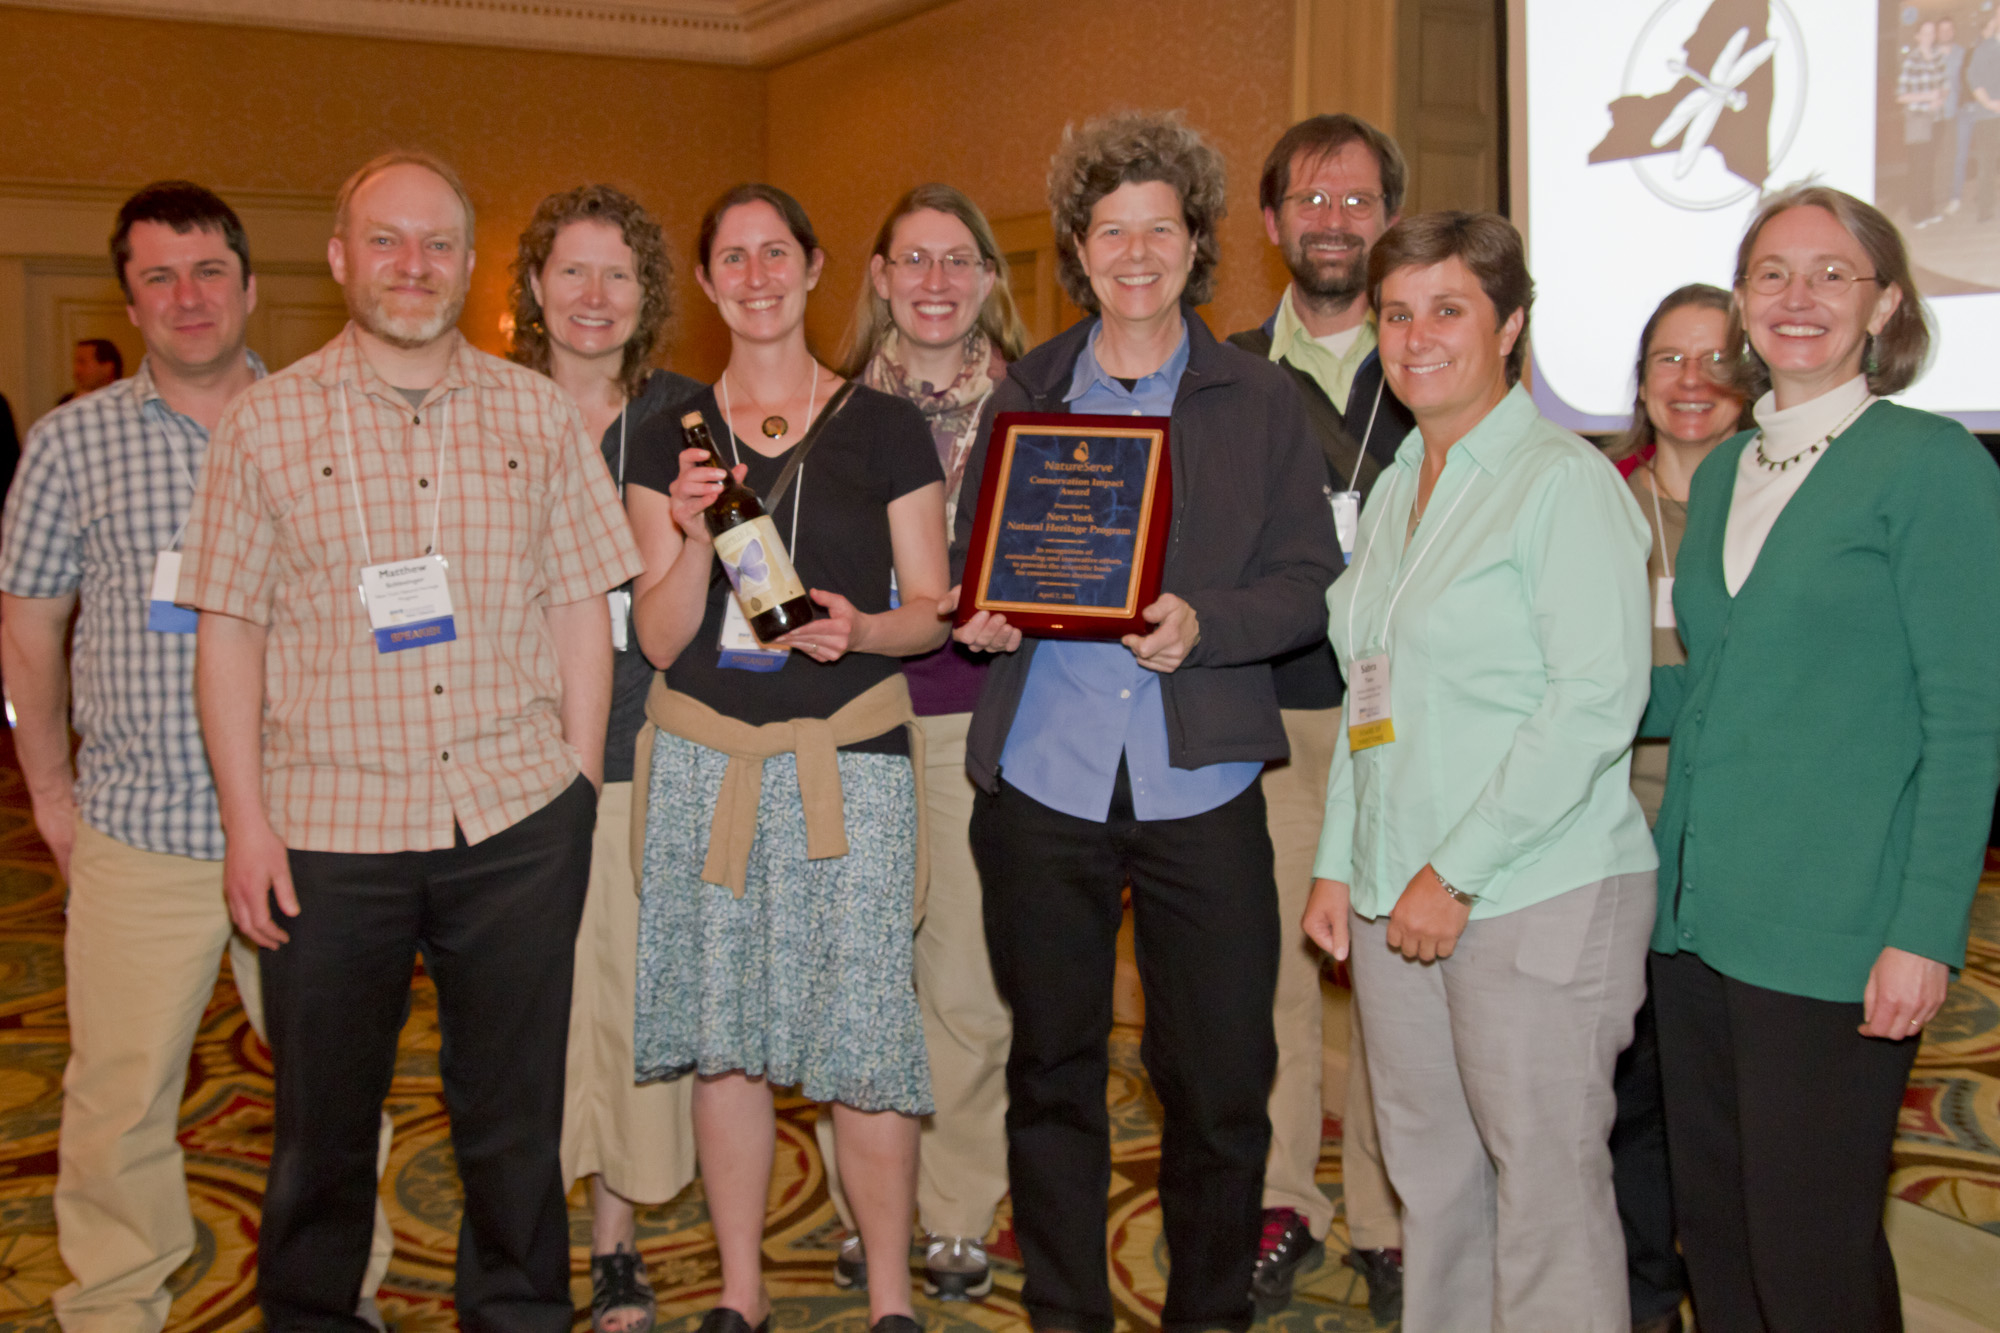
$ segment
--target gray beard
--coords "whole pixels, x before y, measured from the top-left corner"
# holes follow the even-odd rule
[[[398,318],[392,319],[386,316],[379,305],[363,308],[350,301],[350,314],[357,324],[387,344],[405,350],[412,350],[429,345],[442,336],[457,323],[462,313],[466,295],[462,291],[455,300],[444,306],[427,319]]]

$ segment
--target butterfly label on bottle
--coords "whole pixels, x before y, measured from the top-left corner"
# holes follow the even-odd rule
[[[784,551],[774,522],[765,514],[715,536],[714,545],[746,617],[755,617],[803,595],[807,592],[786,559],[773,554]]]

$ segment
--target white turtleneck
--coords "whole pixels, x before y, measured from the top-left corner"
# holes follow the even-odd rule
[[[1775,393],[1765,393],[1752,410],[1762,433],[1762,455],[1775,463],[1794,458],[1799,460],[1782,471],[1764,466],[1758,461],[1758,444],[1753,441],[1740,455],[1726,530],[1723,556],[1725,585],[1731,597],[1737,594],[1748,577],[1777,518],[1827,450],[1807,453],[1831,432],[1844,432],[1873,400],[1862,374],[1808,401],[1783,410],[1775,409]]]

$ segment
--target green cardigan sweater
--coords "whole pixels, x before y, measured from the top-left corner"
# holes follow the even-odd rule
[[[1961,967],[2000,770],[2000,470],[1962,426],[1935,415],[1879,401],[1830,445],[1779,517],[1735,598],[1724,587],[1723,546],[1739,458],[1753,436],[1744,432],[1715,449],[1694,475],[1673,600],[1689,663],[1657,668],[1641,735],[1671,737],[1669,779],[1657,825],[1660,901],[1652,948],[1667,954],[1691,950],[1722,974],[1765,988],[1835,1002],[1860,1002],[1871,965],[1885,945]]]

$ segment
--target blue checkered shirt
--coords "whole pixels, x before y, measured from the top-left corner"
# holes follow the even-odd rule
[[[195,636],[147,630],[151,583],[158,552],[173,549],[193,499],[188,473],[198,479],[207,447],[207,431],[166,405],[144,361],[133,376],[57,408],[33,427],[0,523],[0,590],[24,598],[80,597],[70,661],[73,724],[81,738],[76,795],[81,818],[95,830],[138,849],[205,860],[221,860],[225,843],[194,699]],[[261,377],[265,368],[251,352],[251,366]]]

